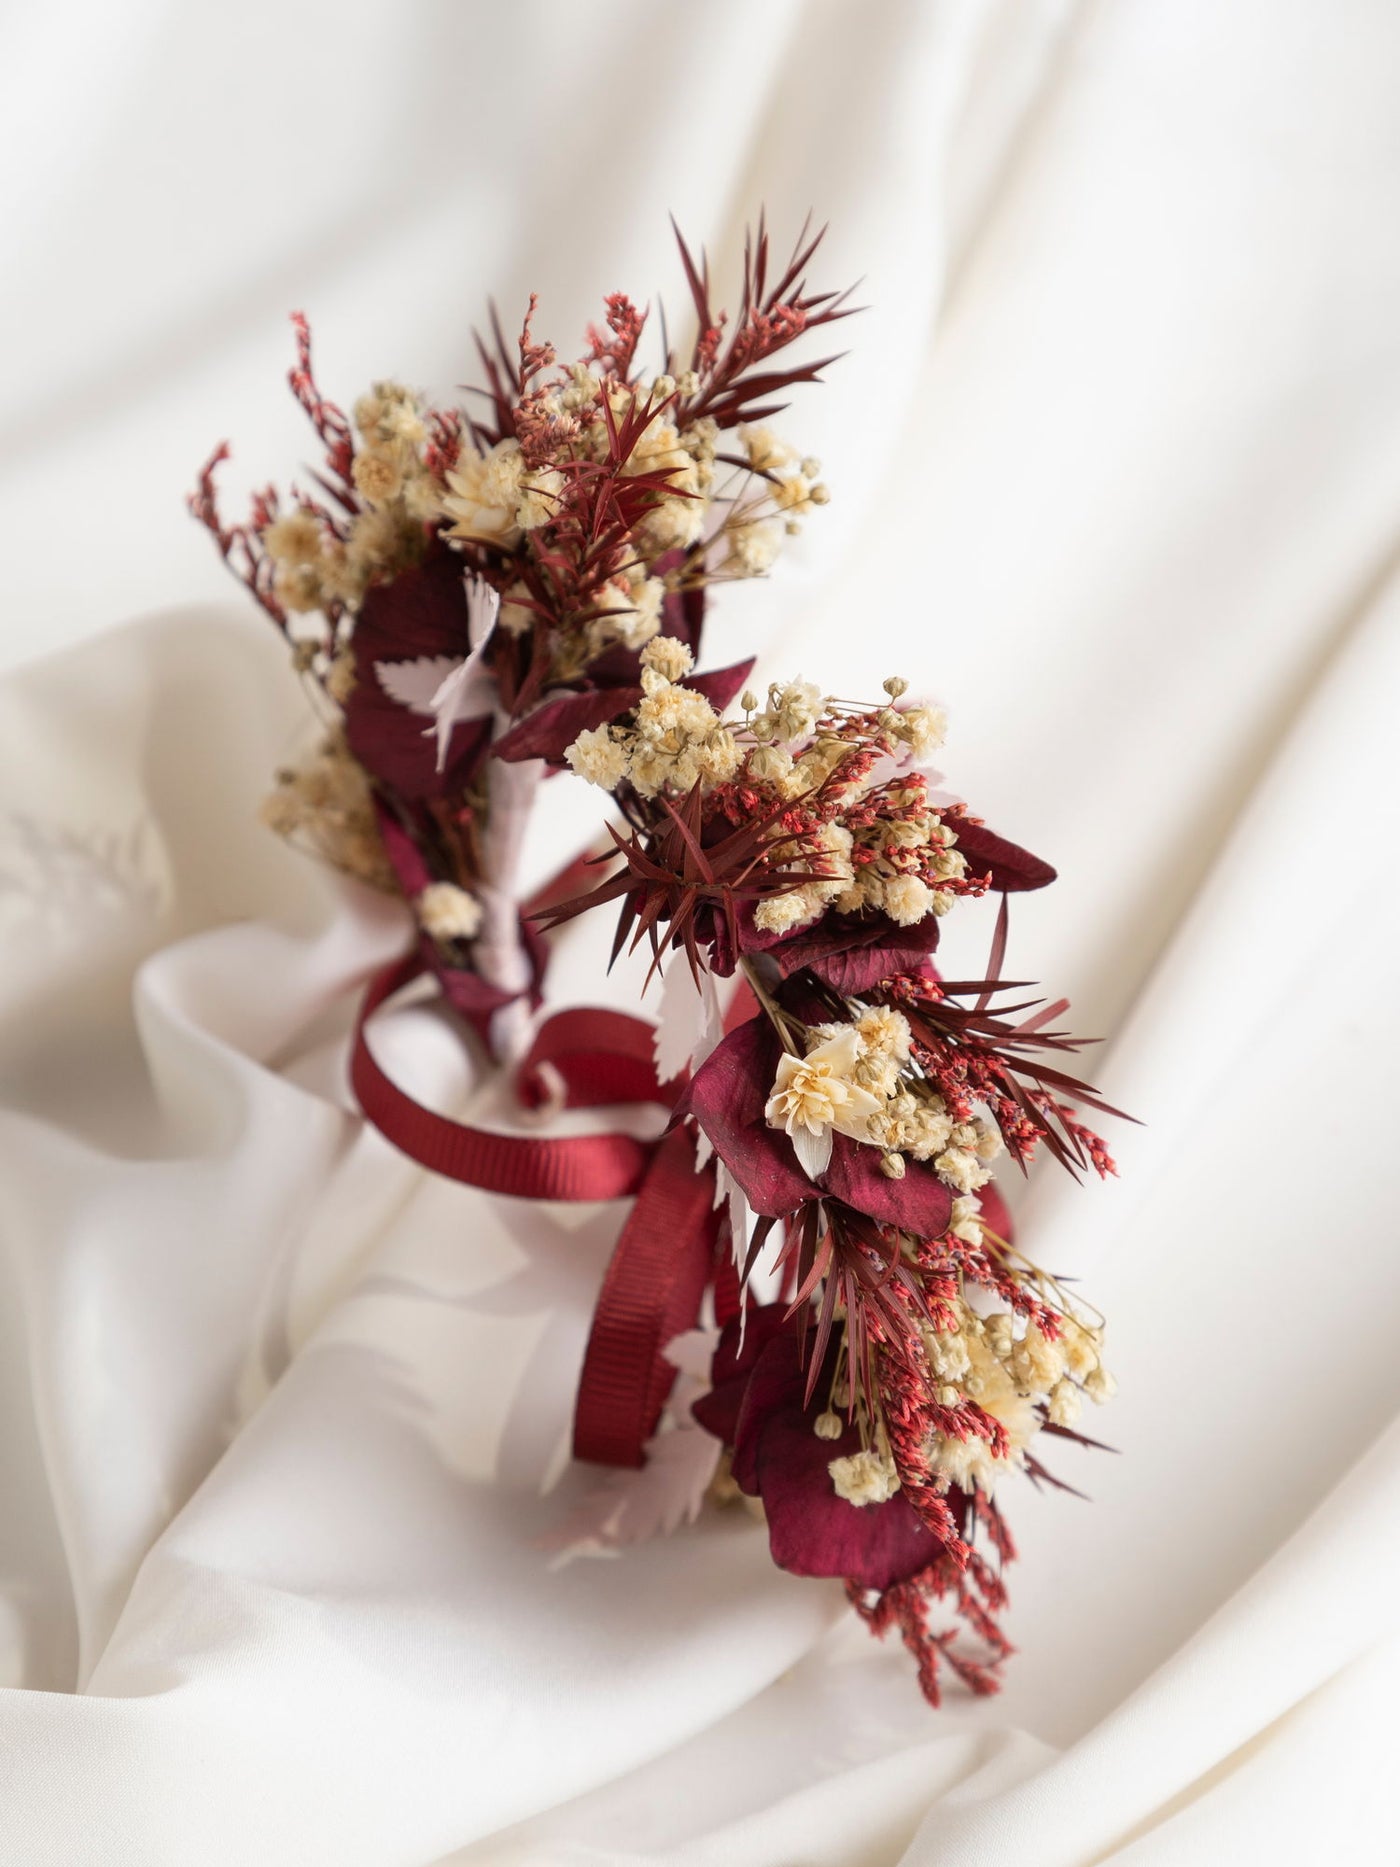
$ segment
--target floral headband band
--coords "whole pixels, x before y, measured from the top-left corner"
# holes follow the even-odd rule
[[[259,492],[245,524],[225,525],[214,490],[222,446],[205,467],[190,506],[285,638],[323,724],[308,759],[279,775],[265,817],[283,835],[411,906],[413,949],[369,985],[352,1054],[352,1079],[364,1114],[425,1167],[520,1198],[633,1199],[594,1314],[575,1410],[575,1454],[617,1468],[551,1541],[561,1553],[633,1542],[740,1499],[766,1522],[774,1561],[794,1574],[837,1578],[876,1633],[898,1627],[934,1704],[943,1661],[975,1692],[993,1691],[1009,1646],[997,1622],[1013,1547],[1001,1504],[1012,1473],[1050,1482],[1047,1441],[1076,1439],[1083,1401],[1109,1397],[1101,1317],[1020,1252],[994,1176],[1046,1150],[1073,1173],[1114,1168],[1080,1111],[1106,1106],[1064,1066],[1079,1042],[1056,1026],[1062,1011],[1001,978],[1009,894],[1049,884],[1055,872],[940,791],[923,761],[943,743],[944,716],[891,677],[878,703],[841,701],[801,678],[752,691],[752,662],[697,672],[710,590],[771,571],[788,536],[828,500],[819,465],[769,429],[787,394],[836,360],[794,363],[790,346],[849,313],[848,295],[809,290],[805,275],[822,237],[804,235],[779,269],[762,222],[749,241],[734,315],[713,308],[707,263],[679,242],[696,324],[694,344],[647,377],[636,361],[648,316],[618,292],[572,365],[533,337],[534,298],[514,347],[494,317],[473,407],[436,407],[396,382],[377,382],[347,417],[316,388],[304,318],[291,383],[325,456],[290,500]],[[419,1106],[376,1063],[365,1030],[376,1007],[425,973],[532,1109],[655,1102],[670,1118],[661,1140],[478,1130]],[[613,955],[641,948],[660,982],[659,1022],[584,1007],[540,1017],[551,927],[600,908],[617,915]],[[520,843],[540,786],[568,771],[611,794],[609,846],[522,901]],[[1003,898],[986,977],[946,980],[935,962],[942,919],[966,896]]]

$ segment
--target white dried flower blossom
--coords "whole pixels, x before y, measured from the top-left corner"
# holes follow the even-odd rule
[[[646,644],[641,656],[642,665],[645,669],[656,672],[669,682],[678,682],[691,672],[694,664],[693,654],[689,647],[676,638],[658,635]]]
[[[892,1461],[875,1450],[866,1450],[833,1460],[828,1465],[836,1495],[858,1507],[887,1502],[899,1491],[899,1478]]]
[[[1116,1378],[1100,1363],[1085,1376],[1083,1386],[1085,1394],[1097,1404],[1102,1404],[1111,1398],[1117,1391]]]
[[[799,678],[784,685],[770,688],[769,707],[774,719],[774,737],[785,744],[807,737],[815,727],[825,708],[825,697],[818,686]]]
[[[467,540],[480,540],[510,549],[520,540],[519,512],[525,465],[518,441],[509,438],[498,443],[484,455],[464,447],[453,467],[446,474],[447,489],[442,501],[445,516],[453,520],[447,535]]]
[[[1062,1427],[1074,1427],[1079,1420],[1082,1410],[1082,1395],[1077,1386],[1070,1379],[1061,1379],[1049,1394],[1047,1405],[1047,1413],[1050,1423]]]
[[[558,507],[564,485],[564,477],[558,469],[534,470],[528,479],[522,479],[520,485],[520,498],[516,515],[517,523],[521,530],[528,532],[552,519]]]
[[[946,737],[947,717],[944,708],[933,706],[917,706],[905,710],[900,716],[900,734],[915,758],[922,758],[941,747]]]
[[[980,1165],[975,1155],[968,1150],[959,1148],[949,1148],[935,1158],[934,1167],[940,1178],[948,1185],[963,1193],[972,1192],[987,1184],[992,1177],[989,1171]]]
[[[861,1043],[853,1027],[847,1026],[839,1035],[825,1040],[800,1058],[787,1052],[782,1056],[764,1112],[769,1125],[787,1132],[807,1176],[815,1178],[825,1171],[830,1159],[833,1133],[839,1132],[859,1141],[867,1141],[869,1118],[881,1108],[879,1099],[852,1081]]]
[[[265,800],[260,813],[263,822],[281,836],[301,842],[336,867],[392,894],[400,891],[380,837],[371,790],[364,770],[351,756],[339,729],[328,735],[300,766],[277,773],[276,790]]]
[[[1081,1381],[1099,1365],[1099,1352],[1098,1343],[1092,1331],[1073,1317],[1067,1317],[1064,1322],[1062,1336],[1067,1366],[1071,1375]]]
[[[949,1230],[962,1242],[977,1246],[983,1239],[983,1226],[979,1217],[980,1201],[973,1195],[961,1195],[953,1199]]]
[[[711,732],[702,749],[700,759],[701,776],[704,781],[713,784],[725,783],[734,777],[742,763],[743,753],[729,730],[721,725]]]
[[[396,499],[404,486],[404,473],[401,465],[388,450],[376,447],[358,453],[353,461],[352,476],[357,492],[372,505],[383,506]]]
[[[766,898],[758,903],[754,911],[755,925],[759,932],[780,934],[785,933],[814,919],[822,913],[825,905],[821,899],[815,897],[804,887]]]
[[[498,617],[498,624],[506,633],[515,636],[521,635],[534,625],[535,613],[526,603],[530,593],[523,583],[515,582],[502,594]]]
[[[306,507],[299,508],[276,519],[261,533],[261,542],[267,553],[278,566],[311,563],[319,559],[325,532],[322,521]]]
[[[582,732],[565,751],[566,761],[576,773],[587,781],[609,791],[614,791],[628,771],[628,757],[626,748],[612,737],[606,725]]]
[[[912,925],[924,919],[934,906],[934,893],[917,876],[899,874],[885,881],[881,891],[881,904],[890,918],[900,925]]]
[[[656,578],[645,578],[634,584],[607,586],[611,592],[606,609],[592,620],[591,629],[599,646],[615,641],[630,649],[640,649],[658,636],[665,591],[664,581]]]
[[[748,753],[748,772],[756,782],[769,782],[785,786],[793,771],[793,761],[790,753],[783,747],[761,744]]]
[[[482,906],[477,897],[453,883],[442,881],[432,883],[419,894],[415,904],[419,922],[432,939],[441,941],[473,939],[479,931],[483,916]]]
[[[899,1010],[881,1006],[867,1011],[857,1020],[856,1029],[869,1050],[885,1053],[898,1062],[906,1062],[910,1055],[912,1036],[907,1019]]]
[[[1028,1325],[1025,1335],[1014,1346],[1011,1353],[1011,1371],[1019,1387],[1024,1391],[1037,1394],[1048,1394],[1059,1381],[1065,1365],[1064,1351],[1061,1342],[1050,1340],[1033,1321]]]
[[[834,1441],[840,1437],[844,1429],[844,1424],[839,1415],[829,1409],[817,1416],[813,1424],[813,1429],[816,1436],[827,1441]]]
[[[772,566],[781,551],[783,534],[781,526],[771,520],[761,519],[726,526],[723,534],[727,542],[727,554],[721,567],[724,573],[737,578],[750,578],[764,575]]]
[[[963,1330],[953,1331],[925,1331],[923,1337],[927,1354],[934,1373],[945,1380],[956,1382],[962,1380],[970,1371],[971,1363]]]
[[[778,472],[793,466],[798,460],[796,450],[773,435],[771,431],[763,427],[741,426],[738,435],[750,467],[754,472],[764,474]]]

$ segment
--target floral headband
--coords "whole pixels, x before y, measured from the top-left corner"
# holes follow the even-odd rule
[[[1108,1398],[1101,1317],[1020,1252],[994,1176],[1045,1149],[1073,1173],[1114,1171],[1104,1144],[1079,1115],[1106,1105],[1062,1066],[1079,1042],[1055,1026],[1066,1004],[1028,1000],[1001,976],[1009,894],[1047,885],[1055,872],[942,792],[922,762],[943,742],[944,716],[891,677],[878,703],[843,702],[801,679],[751,691],[752,662],[697,673],[710,590],[770,572],[790,534],[828,500],[819,466],[765,425],[835,358],[795,364],[790,346],[849,313],[847,294],[809,291],[805,275],[822,237],[804,235],[779,269],[762,222],[749,241],[734,315],[713,309],[707,263],[679,242],[697,333],[651,377],[636,362],[648,315],[618,292],[572,365],[533,337],[534,297],[517,343],[477,340],[483,381],[471,409],[432,406],[398,382],[377,382],[347,417],[317,389],[304,317],[290,381],[325,455],[291,499],[259,492],[245,524],[225,525],[215,495],[216,449],[190,505],[283,635],[323,723],[313,752],[278,778],[264,814],[274,830],[410,905],[417,929],[411,951],[369,984],[354,1044],[351,1077],[365,1116],[425,1167],[519,1198],[633,1199],[592,1319],[575,1412],[575,1455],[616,1469],[551,1541],[561,1553],[630,1543],[741,1500],[766,1522],[774,1561],[794,1574],[836,1578],[876,1633],[898,1626],[934,1704],[943,1660],[975,1692],[993,1691],[1009,1646],[997,1622],[1013,1547],[1001,1504],[1012,1473],[1057,1484],[1044,1461],[1049,1439],[1078,1440],[1082,1401]],[[365,1030],[376,1008],[424,973],[514,1085],[537,1124],[515,1135],[456,1123],[414,1102],[376,1063]],[[583,1007],[541,1015],[551,927],[604,907],[618,916],[613,955],[641,948],[660,981],[659,1022]],[[568,771],[611,794],[608,849],[575,862],[537,897],[520,899],[521,838],[541,785]],[[941,921],[965,896],[1003,898],[986,977],[946,980],[935,963]],[[669,1114],[661,1139],[550,1133],[538,1120],[568,1106],[655,1103]]]

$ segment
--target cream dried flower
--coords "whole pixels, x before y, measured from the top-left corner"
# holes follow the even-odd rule
[[[917,876],[899,874],[885,881],[881,893],[881,904],[888,915],[899,925],[912,925],[924,919],[934,906],[934,893]]]
[[[806,886],[770,897],[759,902],[754,911],[755,925],[759,932],[781,934],[814,919],[823,912],[825,903]]]
[[[830,1461],[828,1468],[837,1496],[858,1507],[886,1502],[896,1494],[900,1487],[898,1475],[892,1461],[875,1450],[864,1450],[857,1453]]]
[[[606,726],[582,732],[566,750],[565,757],[572,769],[587,781],[609,791],[613,791],[627,773],[628,757],[625,746],[614,739]]]
[[[724,533],[728,548],[722,567],[723,573],[736,578],[750,578],[764,575],[776,560],[782,548],[783,534],[781,526],[774,521],[764,519],[726,526]]]
[[[510,438],[499,443],[483,456],[465,448],[446,476],[447,490],[442,500],[443,512],[452,522],[447,535],[465,540],[479,540],[509,548],[518,542],[521,530],[519,515],[525,466],[519,443]]]
[[[643,668],[661,675],[666,682],[677,683],[690,673],[694,664],[693,655],[689,647],[674,637],[657,635],[644,646],[641,658]]]
[[[441,881],[432,883],[419,894],[415,903],[418,920],[430,937],[437,941],[470,940],[479,932],[484,912],[477,897],[453,883]]]
[[[356,455],[351,472],[356,489],[372,506],[386,505],[398,496],[404,486],[404,474],[400,465],[386,449],[373,448]]]
[[[802,1057],[784,1053],[764,1112],[768,1124],[787,1133],[805,1173],[814,1180],[824,1172],[830,1160],[834,1133],[838,1132],[858,1141],[868,1141],[869,1118],[881,1108],[881,1099],[852,1081],[861,1042],[853,1026],[847,1026],[836,1036],[827,1039]]]

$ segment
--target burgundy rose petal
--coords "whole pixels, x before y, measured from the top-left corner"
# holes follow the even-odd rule
[[[921,921],[903,932],[903,937],[875,941],[809,961],[809,970],[820,980],[842,995],[848,997],[862,997],[884,981],[920,971],[938,939],[938,917],[931,913]]]
[[[692,1114],[739,1185],[754,1213],[779,1218],[792,1212],[815,1191],[798,1164],[786,1135],[768,1125],[763,1113],[777,1069],[781,1044],[766,1016],[760,1015],[739,1026],[720,1043],[698,1070],[678,1105],[678,1114]]]
[[[772,1415],[787,1409],[802,1414],[806,1375],[802,1363],[796,1329],[790,1325],[772,1336],[757,1357],[746,1384],[733,1439],[732,1476],[741,1489],[751,1495],[758,1495],[758,1460],[761,1435]]]
[[[1025,849],[1001,837],[986,827],[958,817],[951,817],[948,824],[955,831],[958,847],[968,862],[969,874],[978,875],[990,872],[992,889],[1005,893],[1035,890],[1054,882],[1058,872],[1049,864]]]
[[[919,1571],[935,1559],[939,1545],[901,1494],[882,1504],[857,1507],[836,1495],[828,1467],[832,1459],[860,1450],[859,1432],[849,1426],[835,1442],[818,1438],[812,1425],[825,1403],[825,1370],[810,1407],[804,1407],[805,1376],[797,1332],[790,1323],[765,1345],[748,1380],[735,1439],[732,1473],[740,1488],[763,1499],[774,1562],[799,1575],[848,1577],[869,1588],[884,1588]]]
[[[838,1134],[834,1137],[831,1161],[823,1178],[824,1189],[839,1200],[880,1223],[895,1225],[921,1238],[935,1238],[945,1233],[951,1217],[952,1193],[931,1168],[907,1157],[904,1178],[897,1180],[888,1178],[880,1168],[881,1149]]]
[[[881,912],[843,915],[828,912],[814,927],[791,934],[772,950],[772,957],[785,978],[804,967],[845,996],[860,996],[885,979],[917,970],[939,942],[939,919],[932,912],[911,927],[901,927]]]
[[[847,1578],[866,1588],[881,1590],[914,1575],[936,1560],[940,1543],[921,1522],[902,1492],[883,1503],[857,1506],[837,1496],[829,1470],[831,1460],[860,1450],[859,1434],[851,1428],[836,1441],[818,1439],[809,1416],[789,1409],[771,1415],[758,1435],[757,1486],[768,1522],[771,1554],[778,1567],[801,1576]]]
[[[750,1307],[742,1331],[738,1317],[730,1321],[721,1333],[711,1365],[711,1391],[693,1402],[691,1410],[697,1422],[727,1445],[733,1445],[749,1374],[769,1342],[785,1328],[786,1305],[779,1304]]]

